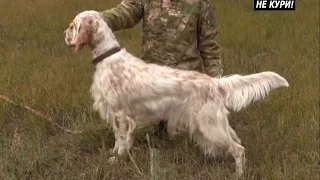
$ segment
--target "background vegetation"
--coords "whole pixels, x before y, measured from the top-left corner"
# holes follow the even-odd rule
[[[0,99],[0,179],[57,179],[61,180],[82,179],[142,179],[143,177],[136,169],[132,161],[126,160],[116,165],[109,165],[106,160],[109,156],[106,150],[113,146],[113,135],[109,130],[97,131],[107,127],[92,110],[92,102],[89,92],[94,67],[89,63],[90,53],[87,49],[76,55],[64,43],[63,32],[75,15],[84,10],[105,10],[118,4],[121,0],[93,0],[89,1],[69,0],[0,0],[0,94],[7,96],[16,102],[27,105],[43,113],[65,128],[85,131],[77,136],[58,129],[45,119],[35,115],[18,106],[14,106]],[[219,42],[222,48],[225,68],[225,74],[237,73],[246,74],[269,70],[277,72],[287,78],[291,88],[274,91],[263,103],[255,103],[242,112],[231,115],[230,122],[236,130],[246,149],[247,166],[246,179],[319,179],[319,24],[319,0],[298,0],[296,6],[296,11],[267,11],[261,12],[253,11],[253,0],[238,1],[234,0],[215,0],[216,16],[219,27]],[[154,176],[160,179],[228,179],[234,170],[234,165],[232,159],[217,161],[205,158],[194,144],[185,141],[161,139],[151,136],[151,145],[159,151],[155,160],[157,172]],[[135,144],[131,152],[133,159],[145,177],[150,178],[150,158],[148,146],[143,135]],[[133,29],[117,32],[116,35],[122,46],[139,57],[141,38],[141,29],[140,24]]]

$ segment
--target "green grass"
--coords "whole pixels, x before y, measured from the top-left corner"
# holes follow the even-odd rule
[[[94,67],[90,63],[90,53],[88,48],[76,55],[64,44],[62,32],[78,12],[91,9],[102,10],[110,8],[121,2],[114,0],[97,0],[89,1],[67,0],[53,0],[49,1],[39,0],[0,0],[0,94],[8,96],[15,101],[29,106],[51,116],[58,123],[65,128],[85,131],[80,135],[73,135],[54,128],[51,123],[21,108],[0,100],[0,179],[57,179],[61,180],[102,179],[142,179],[131,160],[125,160],[117,165],[110,166],[106,161],[109,156],[105,150],[113,146],[113,134],[109,131],[95,131],[107,127],[92,110],[92,102],[89,92]],[[246,179],[279,179],[283,180],[298,179],[314,180],[319,179],[319,27],[319,2],[315,0],[298,0],[295,11],[273,11],[257,12],[253,11],[253,1],[217,0],[213,2],[216,9],[216,17],[219,27],[219,42],[222,47],[225,74],[237,73],[246,74],[268,70],[277,72],[286,78],[291,86],[287,89],[275,90],[264,102],[252,104],[249,108],[239,113],[231,113],[230,123],[234,127],[246,148],[247,170],[245,175]],[[194,144],[178,140],[170,141],[158,139],[151,136],[152,145],[159,150],[157,161],[157,179],[228,179],[234,170],[233,160],[216,161],[205,158]],[[121,45],[134,54],[139,55],[141,39],[141,29],[139,25],[132,29],[115,33]],[[137,165],[146,177],[150,178],[148,145],[143,135],[135,144],[131,152]]]

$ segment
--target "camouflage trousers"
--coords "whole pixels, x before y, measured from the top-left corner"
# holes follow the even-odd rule
[[[157,138],[162,139],[167,132],[167,122],[165,120],[161,120],[159,123],[158,128],[155,133],[156,137],[159,137]]]

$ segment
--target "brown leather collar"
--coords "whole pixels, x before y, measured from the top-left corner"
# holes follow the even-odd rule
[[[92,62],[95,66],[97,64],[106,58],[120,51],[122,49],[119,47],[113,47],[113,48],[109,50],[97,57],[92,60]]]

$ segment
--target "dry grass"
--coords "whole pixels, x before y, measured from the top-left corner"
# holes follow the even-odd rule
[[[133,162],[128,159],[115,166],[110,166],[106,161],[108,157],[107,149],[113,146],[113,134],[109,131],[95,131],[107,127],[100,120],[97,114],[92,112],[89,89],[94,68],[89,62],[90,52],[86,50],[76,55],[64,44],[62,32],[78,12],[90,9],[101,10],[110,8],[120,2],[115,0],[70,1],[56,0],[47,1],[39,0],[0,0],[0,94],[8,96],[16,102],[25,104],[56,120],[55,122],[66,129],[83,130],[83,134],[77,135],[69,134],[53,127],[51,123],[18,106],[12,105],[0,100],[0,179],[57,179],[61,180],[84,179],[142,179]],[[219,37],[222,48],[226,74],[235,73],[247,74],[265,70],[271,70],[279,73],[289,80],[291,88],[276,91],[269,96],[266,101],[254,104],[242,112],[231,115],[230,120],[241,138],[246,149],[248,162],[246,179],[319,179],[319,15],[319,2],[315,0],[299,0],[296,6],[297,11],[275,12],[253,12],[252,0],[241,1],[227,0],[216,0],[214,3],[220,32]],[[215,161],[205,158],[193,144],[178,140],[171,141],[161,140],[151,136],[151,146],[157,149],[156,179],[228,179],[234,167],[232,160]],[[132,157],[144,176],[150,178],[150,159],[149,148],[145,136],[141,136],[141,140],[137,141],[131,152]],[[121,44],[134,54],[139,55],[141,38],[140,26],[116,34]]]

